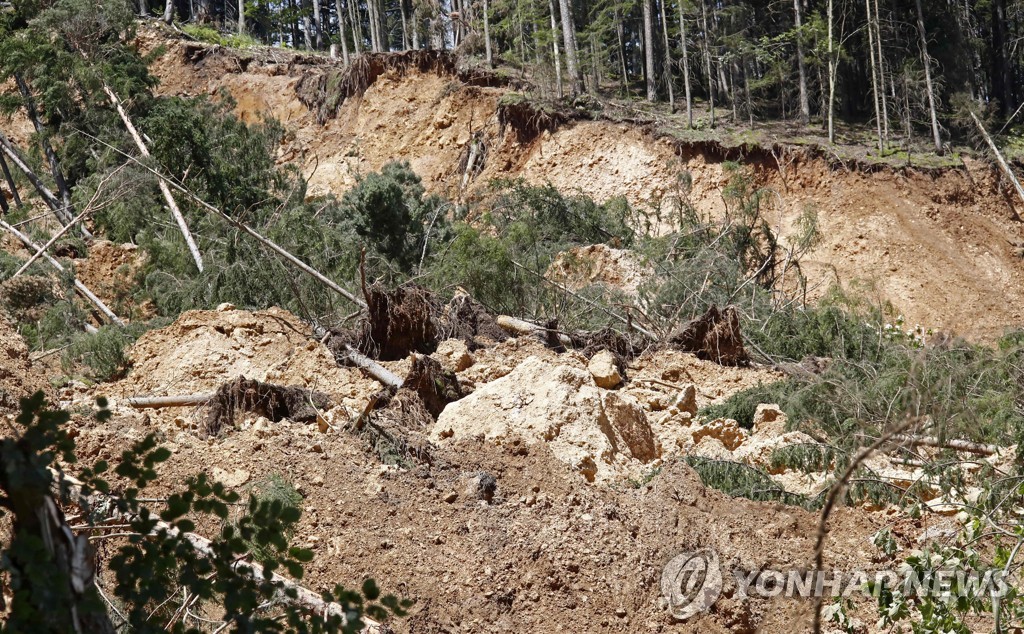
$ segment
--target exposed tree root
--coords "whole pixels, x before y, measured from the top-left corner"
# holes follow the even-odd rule
[[[750,359],[744,347],[740,331],[738,314],[735,308],[730,306],[721,311],[713,304],[703,315],[690,321],[670,336],[667,343],[681,351],[693,353],[700,359],[713,361],[722,365],[732,366],[749,365]]]
[[[298,422],[314,422],[317,418],[317,409],[325,409],[330,405],[329,397],[325,394],[298,387],[288,387],[271,384],[240,377],[234,381],[222,385],[210,400],[204,430],[207,436],[217,436],[225,427],[234,424],[236,412],[252,412],[276,422],[286,418]]]

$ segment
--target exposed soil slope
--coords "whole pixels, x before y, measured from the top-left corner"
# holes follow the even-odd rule
[[[472,86],[445,72],[390,71],[377,78],[360,97],[349,98],[323,127],[297,97],[296,85],[304,75],[323,72],[333,62],[278,53],[279,59],[239,57],[227,50],[170,41],[166,54],[153,67],[164,93],[197,94],[226,89],[237,100],[237,112],[248,121],[271,115],[283,123],[288,132],[279,159],[298,164],[309,178],[311,193],[343,192],[361,175],[391,160],[408,160],[430,190],[454,197],[478,194],[493,177],[520,177],[535,183],[549,182],[567,192],[582,191],[600,200],[622,195],[650,214],[656,227],[667,228],[674,199],[684,197],[701,213],[719,217],[727,211],[721,192],[728,178],[722,162],[732,158],[750,167],[758,183],[779,195],[769,197],[770,215],[784,237],[792,234],[795,221],[807,207],[817,210],[824,239],[808,256],[806,269],[813,298],[836,282],[868,288],[880,301],[890,301],[909,323],[989,340],[1024,320],[1024,264],[1018,254],[1024,237],[1015,201],[1000,189],[998,174],[985,163],[967,160],[963,169],[928,170],[848,167],[801,149],[777,148],[778,161],[768,150],[729,151],[710,145],[683,144],[639,126],[605,121],[581,121],[538,133],[500,128],[497,114],[499,101],[510,89]],[[482,171],[467,178],[459,167],[468,154],[471,138],[482,139],[486,149]],[[682,191],[679,178],[688,172],[693,187]]]

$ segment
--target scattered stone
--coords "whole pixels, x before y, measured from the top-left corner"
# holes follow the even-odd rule
[[[518,438],[526,445],[544,442],[556,457],[584,476],[589,481],[604,481],[626,473],[629,468],[660,458],[661,451],[643,409],[635,399],[627,394],[597,388],[588,372],[530,356],[508,375],[480,387],[472,394],[446,406],[430,434],[435,443],[481,436],[497,444],[511,443]]]
[[[467,498],[481,500],[487,502],[491,502],[495,494],[497,487],[497,481],[493,475],[485,472],[481,472],[468,478],[465,488],[465,494]]]
[[[472,366],[475,362],[474,358],[466,344],[463,340],[455,339],[448,339],[439,344],[437,350],[433,353],[432,357],[439,361],[446,370],[457,372],[461,372]]]
[[[251,476],[250,472],[243,469],[239,469],[232,472],[229,472],[219,467],[214,467],[211,473],[213,480],[219,482],[228,488],[236,488],[241,486],[248,482]]]
[[[588,369],[598,387],[606,389],[613,389],[621,385],[623,378],[618,367],[618,361],[613,353],[607,350],[603,350],[594,355],[591,359],[588,365]]]
[[[785,430],[786,416],[777,404],[761,404],[757,406],[753,420],[753,429],[754,433],[759,435],[766,434],[777,435],[782,434]]]
[[[716,439],[720,441],[724,447],[730,451],[734,451],[742,445],[748,438],[748,433],[745,429],[741,428],[735,420],[729,419],[717,419],[697,429],[693,433],[693,443],[698,446],[703,438],[708,437]]]
[[[227,302],[219,304],[216,308],[216,312],[226,312],[235,310],[236,306],[234,304]]]
[[[684,412],[690,414],[690,417],[696,416],[698,410],[696,398],[696,388],[692,383],[683,389],[676,398],[672,406],[677,408],[679,412]]]
[[[454,503],[458,499],[458,495],[456,491],[451,491],[444,496],[443,500],[447,503]]]

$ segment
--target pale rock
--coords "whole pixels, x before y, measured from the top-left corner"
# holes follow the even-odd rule
[[[629,395],[604,390],[593,385],[592,378],[588,372],[531,356],[506,376],[481,386],[472,394],[447,406],[431,431],[431,440],[438,443],[451,442],[464,438],[482,437],[499,445],[518,438],[529,444],[545,442],[556,457],[591,481],[604,482],[625,474],[631,469],[660,457],[660,449],[641,405]]]
[[[679,412],[684,412],[689,414],[691,418],[696,416],[698,410],[696,396],[696,387],[691,384],[685,387],[678,395],[673,403],[672,407],[677,408]]]
[[[753,420],[753,430],[755,434],[762,435],[779,435],[784,433],[787,420],[786,416],[777,404],[761,404],[757,406]]]
[[[234,471],[230,472],[219,467],[214,467],[211,474],[214,481],[219,482],[228,488],[236,488],[241,486],[248,482],[251,476],[250,472],[243,469],[238,469]]]
[[[234,304],[227,302],[219,304],[216,308],[216,312],[226,312],[235,310],[236,306]]]
[[[440,363],[447,370],[457,372],[461,372],[467,369],[473,365],[475,360],[464,341],[456,339],[449,339],[441,342],[438,346],[437,349],[431,356]]]
[[[588,365],[588,369],[598,387],[609,389],[613,389],[619,386],[622,382],[623,378],[616,364],[616,358],[610,351],[602,350],[593,356]]]
[[[693,441],[695,445],[699,445],[704,437],[710,437],[718,440],[730,451],[734,451],[747,440],[749,436],[747,430],[741,428],[735,420],[729,419],[716,419],[692,432]]]

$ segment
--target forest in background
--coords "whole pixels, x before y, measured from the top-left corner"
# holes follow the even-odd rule
[[[334,52],[346,62],[363,53],[444,47],[483,59],[487,63],[527,77],[552,97],[603,92],[658,102],[687,113],[689,127],[713,127],[726,116],[731,123],[750,125],[770,120],[820,124],[834,142],[837,124],[870,124],[880,151],[919,136],[941,154],[949,143],[973,135],[972,110],[990,124],[1011,126],[1021,102],[1022,50],[1016,45],[1024,28],[1024,1],[1004,0],[578,0],[292,0],[285,1],[137,0],[140,14],[232,30],[256,43]]]

